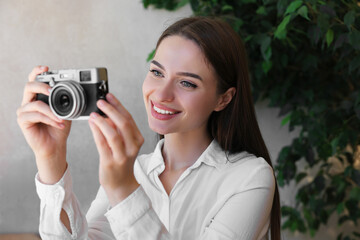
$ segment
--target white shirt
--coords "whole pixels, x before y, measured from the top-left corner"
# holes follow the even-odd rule
[[[160,140],[154,152],[150,154],[139,156],[135,163],[134,172],[140,187],[123,201],[110,209],[109,202],[104,189],[100,187],[97,196],[91,205],[85,218],[80,209],[79,204],[72,190],[70,171],[66,170],[65,174],[59,182],[53,185],[42,184],[36,175],[36,182],[37,192],[41,201],[40,225],[39,230],[42,239],[125,239],[148,240],[162,239],[185,240],[200,240],[267,239],[275,184],[273,171],[263,158],[258,158],[251,154],[244,152],[227,156],[215,140],[213,141],[194,164],[183,172],[168,196],[159,178],[165,167],[161,151],[164,140]],[[62,208],[67,212],[72,230],[71,235],[60,221],[60,213]]]

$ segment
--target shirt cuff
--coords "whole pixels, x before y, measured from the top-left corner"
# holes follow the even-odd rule
[[[72,181],[70,171],[68,167],[60,180],[56,183],[52,185],[45,184],[41,182],[40,178],[38,173],[36,174],[35,179],[36,190],[39,197],[41,201],[50,206],[58,206],[59,202],[61,205],[63,201],[68,199],[70,197],[72,190]]]
[[[112,208],[105,214],[111,226],[112,230],[115,235],[119,234],[125,231],[130,227],[144,215],[148,212],[151,207],[151,202],[143,189],[140,185],[137,189],[124,200]]]

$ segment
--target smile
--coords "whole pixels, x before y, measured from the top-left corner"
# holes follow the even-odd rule
[[[175,112],[170,111],[161,109],[157,107],[154,105],[153,108],[157,113],[169,115],[175,114]]]
[[[175,118],[181,112],[174,110],[176,109],[171,109],[167,107],[156,104],[157,106],[151,101],[151,114],[155,119],[162,120],[169,120]]]

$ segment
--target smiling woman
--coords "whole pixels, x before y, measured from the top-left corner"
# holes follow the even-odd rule
[[[52,114],[47,105],[35,100],[35,93],[48,94],[48,85],[34,81],[37,74],[47,71],[47,67],[36,67],[29,76],[29,82],[26,86],[22,105],[18,110],[18,122],[29,144],[34,151],[39,172],[36,178],[37,192],[41,200],[40,235],[46,239],[228,239],[267,239],[270,231],[272,240],[279,239],[279,200],[276,181],[269,156],[257,124],[251,97],[245,50],[237,34],[226,23],[215,19],[196,17],[178,21],[165,30],[157,44],[156,51],[143,85],[143,95],[150,129],[163,136],[152,154],[137,156],[144,140],[131,115],[113,94],[107,94],[106,101],[100,99],[96,105],[106,114],[106,118],[96,113],[91,113],[89,123],[99,154],[99,180],[101,187],[85,218],[73,192],[71,178],[66,159],[66,143],[70,128],[70,122],[58,119]]]

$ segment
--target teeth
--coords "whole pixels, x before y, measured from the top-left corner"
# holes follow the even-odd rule
[[[174,112],[173,112],[161,109],[155,106],[153,106],[154,110],[159,113],[161,114],[165,114],[170,115],[176,113]]]

